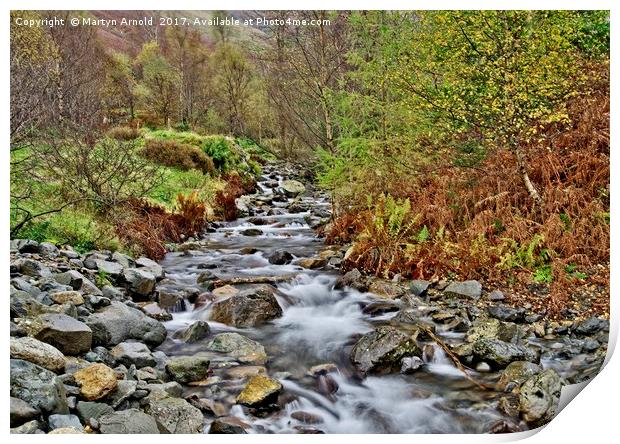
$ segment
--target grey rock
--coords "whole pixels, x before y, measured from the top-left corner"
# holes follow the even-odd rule
[[[207,350],[225,353],[241,362],[246,363],[263,364],[267,358],[264,347],[259,343],[237,333],[231,332],[229,333],[222,333],[215,336],[206,346]]]
[[[174,338],[182,340],[187,343],[192,343],[197,342],[207,337],[210,332],[210,328],[207,322],[198,320],[187,327],[183,329],[179,330],[174,333]]]
[[[128,409],[101,416],[99,419],[100,432],[104,434],[160,434],[156,421],[153,417],[137,409]]]
[[[268,259],[271,264],[280,265],[288,264],[288,263],[292,262],[293,258],[294,258],[293,255],[288,252],[283,250],[279,250],[270,255]]]
[[[23,254],[24,253],[39,253],[40,249],[40,244],[34,240],[26,239],[12,239],[10,243],[10,249],[13,250],[18,251]]]
[[[150,273],[155,276],[156,280],[160,280],[164,278],[165,274],[162,266],[160,266],[157,262],[145,257],[141,257],[135,261],[136,266]]]
[[[128,367],[134,365],[138,368],[155,366],[156,362],[152,355],[152,353],[146,345],[140,342],[122,342],[111,349],[110,354],[116,365],[122,364]]]
[[[504,368],[514,361],[521,361],[538,362],[538,355],[534,351],[524,346],[513,344],[496,339],[479,339],[474,343],[472,348],[473,354],[478,360],[487,362],[493,369],[499,369]]]
[[[91,329],[93,333],[93,344],[106,346],[111,345],[115,345],[128,339],[132,339],[141,340],[151,347],[157,346],[165,340],[167,332],[163,324],[147,316],[139,310],[132,308],[121,302],[112,301],[110,305],[99,310],[86,319],[86,323]]]
[[[534,363],[525,361],[516,361],[509,364],[503,372],[498,383],[498,388],[503,390],[511,384],[520,385],[531,377],[539,373],[542,369],[540,366]]]
[[[18,398],[12,397],[10,399],[10,423],[11,427],[16,427],[21,425],[33,419],[41,413],[36,409],[26,402]]]
[[[59,254],[59,249],[53,244],[49,242],[44,242],[39,245],[39,253],[50,258],[54,258],[58,256]]]
[[[501,304],[488,307],[487,311],[491,317],[504,321],[515,322],[524,322],[525,318],[525,314],[526,310],[523,308],[515,308],[507,305]]]
[[[540,373],[529,378],[521,387],[519,391],[519,410],[523,419],[528,423],[535,426],[540,426],[548,422],[555,416],[557,409],[561,392],[562,381],[559,375],[552,369],[546,369]]]
[[[47,343],[57,348],[66,355],[77,355],[86,352],[90,349],[92,341],[92,331],[86,324],[64,314],[59,314],[51,313],[42,315],[29,319],[25,319],[20,323],[25,329],[29,335],[39,340]]]
[[[59,273],[54,275],[54,279],[59,283],[70,286],[75,290],[79,290],[86,294],[98,295],[102,295],[101,291],[95,284],[82,274],[75,270],[70,270],[63,273]]]
[[[129,256],[125,254],[118,252],[114,252],[112,255],[111,259],[121,265],[122,267],[127,268],[135,267],[135,261]]]
[[[358,269],[353,269],[337,279],[334,288],[337,289],[342,289],[346,287],[351,287],[361,292],[367,292],[370,284],[369,279],[363,276]]]
[[[301,182],[294,180],[284,180],[281,185],[282,190],[286,195],[290,197],[294,197],[300,194],[305,192],[306,188]]]
[[[482,285],[478,281],[472,280],[460,282],[452,282],[444,291],[444,295],[448,297],[456,297],[463,298],[478,299],[481,295],[482,289]]]
[[[42,428],[42,424],[37,420],[32,420],[20,426],[13,428],[11,428],[10,433],[13,434],[36,434],[43,433]]]
[[[402,359],[400,372],[403,374],[409,374],[413,373],[422,367],[424,363],[422,359],[416,356],[411,357],[406,357]]]
[[[167,363],[166,368],[174,380],[183,383],[187,383],[202,380],[208,375],[210,362],[208,358],[200,356],[182,356],[171,358]]]
[[[497,290],[493,290],[489,295],[489,300],[494,301],[501,301],[505,299],[505,297],[503,293],[499,290],[495,289]]]
[[[79,417],[84,424],[89,424],[92,419],[98,420],[101,416],[109,414],[114,412],[114,409],[110,406],[104,403],[97,402],[83,401],[79,401],[76,407],[76,411]]]
[[[65,389],[61,381],[55,374],[44,368],[24,360],[15,359],[11,359],[10,364],[10,390],[11,396],[23,400],[35,409],[45,413],[68,413],[68,409]]]
[[[82,431],[84,430],[82,425],[79,419],[76,415],[70,414],[54,414],[49,416],[48,421],[49,428],[52,430],[71,427]]]
[[[429,281],[423,280],[413,280],[410,284],[410,291],[416,296],[422,296],[426,291],[430,285],[431,284]]]
[[[145,411],[153,416],[161,433],[180,434],[201,433],[203,429],[203,415],[200,410],[190,404],[186,400],[179,398],[168,398],[150,401]]]
[[[11,268],[15,268],[19,273],[29,276],[42,278],[51,277],[52,273],[50,269],[46,266],[39,262],[32,259],[26,258],[20,258],[11,263]]]
[[[143,269],[137,268],[129,268],[123,270],[123,279],[127,282],[129,290],[138,295],[144,297],[152,294],[157,280],[153,274]]]
[[[97,261],[107,261],[110,257],[109,255],[94,251],[93,252],[87,253],[84,257],[83,262],[85,267],[92,270],[98,270]]]
[[[352,348],[350,357],[352,362],[358,370],[364,374],[372,372],[377,372],[381,373],[390,372],[396,372],[400,371],[402,358],[414,356],[422,357],[422,351],[418,345],[417,340],[419,332],[415,329],[407,334],[395,328],[386,326],[382,326],[371,332],[364,335]]]
[[[112,407],[116,409],[133,395],[137,389],[137,382],[135,381],[123,380],[118,381],[116,390],[111,393],[108,397],[107,401]]]
[[[100,272],[104,273],[111,276],[115,278],[122,274],[123,270],[123,266],[121,264],[114,262],[101,259],[97,259],[93,262],[95,262],[96,269]]]
[[[278,303],[276,298],[277,290],[273,287],[269,285],[258,285],[242,291],[235,295],[223,300],[217,301],[212,305],[211,318],[214,321],[237,327],[253,327],[282,316],[282,309]]]
[[[585,320],[578,325],[574,330],[575,333],[581,335],[591,335],[596,333],[602,330],[607,331],[609,328],[609,321],[601,319],[594,317]]]

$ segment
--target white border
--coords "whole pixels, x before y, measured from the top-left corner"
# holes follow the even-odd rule
[[[10,9],[49,9],[170,10],[214,10],[218,9],[237,10],[300,9],[446,9],[601,9],[612,10],[612,87],[616,87],[617,79],[618,43],[615,29],[619,2],[599,0],[580,1],[572,0],[537,1],[533,0],[493,1],[486,0],[458,1],[436,0],[432,2],[385,0],[381,2],[330,0],[303,1],[291,2],[267,0],[261,2],[244,0],[214,1],[178,0],[174,2],[159,0],[92,0],[87,3],[74,0],[61,2],[38,0],[18,1],[4,1],[5,21]],[[532,435],[528,441],[534,443],[609,442],[618,440],[610,437],[618,434],[617,408],[619,391],[620,360],[611,354],[618,336],[618,273],[611,275],[612,312],[608,363],[604,370],[588,384],[576,401],[572,402],[546,427],[538,433],[530,432],[506,435],[384,435],[379,439],[397,443],[454,443],[468,443],[514,441]],[[6,21],[1,29],[3,58],[2,119],[4,149],[2,153],[2,201],[0,231],[4,236],[0,245],[2,277],[0,285],[4,320],[8,317],[8,294],[9,206],[8,202],[9,186],[9,68],[8,64],[9,42],[9,27]],[[244,440],[255,442],[306,442],[310,441],[333,442],[344,439],[337,435],[249,435],[244,437],[220,435],[184,435],[181,439],[194,442],[237,442]],[[35,435],[23,436],[11,435],[11,441],[28,441],[73,443],[88,440],[113,440],[120,443],[135,441],[138,437],[129,435],[110,437],[94,435],[87,438],[83,435]],[[4,382],[3,411],[0,417],[0,428],[8,434],[9,375],[8,368],[8,327],[2,338],[5,350],[0,379]],[[616,227],[615,219],[618,213],[618,181],[614,174],[619,168],[617,151],[611,150],[612,173],[611,188],[612,227]],[[612,108],[611,145],[618,146],[618,96],[612,88]],[[611,239],[612,253],[612,270],[616,271],[618,262],[618,237],[612,229]],[[373,435],[348,435],[357,442],[376,444],[377,437]],[[168,437],[155,435],[143,438],[152,443],[164,443]]]

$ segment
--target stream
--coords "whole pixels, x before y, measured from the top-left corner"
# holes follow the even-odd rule
[[[248,276],[272,276],[298,274],[292,281],[277,284],[283,316],[259,327],[239,329],[211,321],[209,303],[199,308],[187,302],[177,307],[166,327],[171,333],[199,320],[209,321],[212,335],[223,332],[238,332],[263,345],[269,358],[265,366],[268,375],[279,380],[285,388],[279,400],[282,409],[255,415],[234,402],[234,397],[243,387],[245,380],[226,377],[224,373],[233,363],[204,350],[204,342],[187,344],[171,336],[159,349],[172,356],[202,353],[211,356],[214,373],[213,384],[185,388],[187,393],[218,400],[225,408],[227,416],[237,418],[249,433],[468,433],[486,433],[499,423],[506,422],[516,429],[526,428],[498,410],[496,401],[502,393],[480,389],[471,383],[436,344],[430,343],[425,347],[424,364],[416,373],[360,377],[350,362],[349,355],[352,346],[360,336],[389,321],[397,312],[364,312],[364,306],[385,299],[349,288],[338,290],[333,288],[339,273],[336,268],[313,270],[295,265],[296,260],[318,256],[325,246],[306,221],[311,211],[289,212],[293,198],[271,200],[275,186],[281,184],[283,177],[268,165],[258,185],[259,189],[252,198],[266,203],[258,214],[222,224],[198,243],[200,247],[189,251],[169,253],[162,262],[167,279],[157,287],[172,290],[199,286],[195,280],[206,268],[220,279]],[[543,352],[542,365],[554,367],[563,376],[585,371],[594,373],[593,364],[579,354],[563,361],[547,351],[567,346],[561,338],[550,342],[533,339]],[[296,201],[300,206],[329,212],[330,205],[328,197],[316,191]],[[295,257],[291,264],[275,265],[267,261],[270,255],[283,249]],[[337,371],[319,376],[307,374],[311,367],[327,363],[336,364]],[[447,342],[460,342],[465,334],[443,330],[437,324],[437,333]],[[498,373],[467,371],[479,381],[497,381]],[[251,236],[242,234],[247,229],[258,229],[262,234]]]

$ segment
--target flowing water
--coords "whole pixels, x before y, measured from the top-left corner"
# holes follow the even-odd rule
[[[207,268],[220,278],[258,275],[263,276],[298,274],[294,280],[276,285],[284,296],[278,299],[284,311],[281,318],[256,328],[238,329],[209,321],[213,333],[236,331],[263,344],[269,357],[266,367],[268,374],[282,381],[285,395],[280,396],[281,410],[256,417],[244,412],[243,408],[234,404],[234,396],[243,386],[244,381],[224,380],[211,386],[188,388],[199,396],[219,398],[230,407],[229,413],[250,426],[249,432],[270,433],[320,430],[329,433],[483,433],[502,420],[518,426],[497,410],[497,399],[501,394],[477,389],[439,348],[429,343],[425,357],[425,365],[413,375],[358,376],[349,360],[350,349],[359,336],[388,321],[396,312],[374,316],[363,312],[363,307],[381,298],[348,288],[341,290],[333,289],[339,271],[311,270],[295,265],[272,265],[267,259],[274,251],[285,250],[299,258],[315,257],[324,246],[304,219],[310,212],[291,213],[286,209],[292,198],[269,204],[269,211],[258,215],[267,224],[255,225],[247,218],[224,224],[204,239],[195,251],[169,253],[162,263],[168,279],[157,288],[176,288],[197,287],[196,277]],[[209,320],[209,307],[197,308],[188,303],[183,309],[176,312],[166,326],[172,332],[200,319]],[[169,338],[161,349],[172,355],[201,353],[204,343],[188,344]],[[273,174],[263,176],[256,199],[269,198],[274,193],[268,185],[283,179]],[[338,371],[317,378],[307,374],[309,367],[325,363],[337,364]],[[329,200],[315,192],[315,197],[303,197],[300,202],[314,209],[329,210]],[[568,365],[547,357],[542,364],[557,367],[563,374],[575,369],[571,360]],[[304,412],[321,422],[309,426],[291,417],[292,412]],[[491,381],[498,375],[470,372],[476,379]],[[463,334],[445,332],[444,341],[459,341]],[[263,234],[256,236],[245,236],[241,231],[257,227]],[[251,254],[240,251],[248,246],[257,250]]]

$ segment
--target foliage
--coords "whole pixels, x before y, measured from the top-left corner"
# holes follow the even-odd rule
[[[202,151],[194,146],[177,142],[173,140],[168,140],[146,139],[144,148],[140,152],[142,156],[160,165],[179,168],[183,170],[197,169],[206,174],[214,175],[216,171],[213,160]]]

